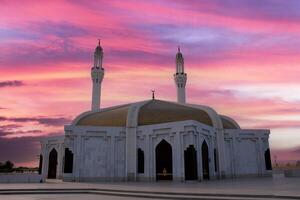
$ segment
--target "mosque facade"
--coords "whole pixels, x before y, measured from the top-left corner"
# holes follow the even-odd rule
[[[91,69],[92,89],[92,97],[91,110],[81,114],[74,119],[71,124],[65,126],[65,135],[47,138],[41,141],[40,168],[39,172],[46,178],[59,178],[65,181],[157,181],[161,180],[188,181],[192,180],[197,181],[215,179],[256,176],[267,176],[271,174],[272,166],[269,145],[269,138],[270,130],[264,129],[243,129],[230,117],[219,114],[209,106],[186,103],[185,87],[187,82],[187,75],[184,69],[184,58],[179,48],[175,58],[176,70],[174,77],[175,84],[177,91],[177,102],[164,101],[153,98],[148,100],[105,108],[100,108],[101,86],[105,72],[103,65],[103,50],[99,43],[94,52],[94,64]]]

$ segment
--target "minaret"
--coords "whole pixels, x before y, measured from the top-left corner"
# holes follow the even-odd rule
[[[176,65],[176,73],[174,74],[174,78],[177,89],[177,102],[180,103],[186,103],[185,88],[187,79],[187,75],[188,74],[184,73],[184,59],[182,54],[180,51],[180,47],[178,47],[178,51],[176,55],[176,61],[175,59]]]
[[[104,69],[102,66],[103,54],[103,50],[101,46],[100,45],[100,39],[98,45],[95,49],[94,56],[94,65],[91,69],[91,75],[93,87],[92,92],[92,103],[91,108],[92,110],[99,109],[100,107],[101,88],[101,84],[104,77]]]

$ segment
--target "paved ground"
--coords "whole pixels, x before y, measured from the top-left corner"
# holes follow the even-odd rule
[[[1,197],[1,200],[3,199],[4,200],[129,200],[127,199],[136,200],[140,200],[140,198],[134,198],[111,196],[93,195],[89,194],[82,196],[84,195],[80,195],[76,194],[77,195],[71,194],[64,194],[60,195],[17,195]]]
[[[253,179],[219,180],[200,182],[189,182],[185,183],[173,182],[158,182],[146,183],[142,182],[110,183],[79,183],[55,181],[51,180],[46,183],[38,184],[0,184],[0,199],[7,200],[18,199],[31,200],[38,200],[36,199],[47,200],[62,199],[66,200],[73,199],[71,200],[84,199],[88,200],[99,199],[136,199],[132,197],[134,196],[120,197],[123,196],[135,194],[155,195],[151,198],[159,198],[160,196],[176,194],[178,198],[183,195],[194,195],[190,198],[198,197],[207,195],[211,197],[215,195],[220,197],[223,195],[244,195],[250,197],[253,195],[268,195],[270,199],[274,194],[277,198],[282,196],[300,199],[300,178],[279,178],[275,179],[269,178],[251,178]],[[19,191],[31,189],[43,191],[48,190],[57,191],[65,189],[67,193],[71,191],[83,192],[80,194],[65,194],[62,190],[60,194],[33,194],[29,193],[25,195],[23,194],[15,195]],[[3,192],[11,190],[11,195],[1,195],[1,191]],[[88,190],[94,190],[93,194],[84,193]],[[107,193],[109,195],[122,194],[118,196],[102,196]],[[141,196],[136,198],[137,199],[143,198]],[[257,196],[256,199],[264,196]]]

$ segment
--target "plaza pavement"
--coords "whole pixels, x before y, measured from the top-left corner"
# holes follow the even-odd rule
[[[0,200],[22,199],[27,200],[48,199],[46,200],[62,199],[66,200],[70,199],[74,200],[81,199],[89,200],[98,199],[139,199],[143,198],[162,199],[300,199],[300,178],[251,178],[247,179],[236,179],[214,180],[199,182],[187,182],[183,183],[179,182],[126,182],[104,183],[90,183],[64,182],[56,180],[49,180],[45,183],[5,184],[0,184]]]

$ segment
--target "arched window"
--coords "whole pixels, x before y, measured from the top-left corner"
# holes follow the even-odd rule
[[[72,173],[73,169],[73,155],[72,151],[69,150],[69,148],[65,148],[64,166],[64,173]]]
[[[214,149],[214,161],[215,171],[216,173],[218,168],[217,167],[217,151],[218,150]]]
[[[138,166],[137,166],[138,168],[138,173],[144,173],[144,154],[143,149],[142,151],[139,147],[138,149],[138,153],[137,151],[138,157],[138,164],[137,162]]]
[[[270,151],[271,150],[267,149],[264,154],[265,158],[265,164],[266,170],[272,170],[272,166],[271,159]]]
[[[203,141],[202,146],[202,163],[203,175],[203,179],[207,179],[208,180],[210,175],[209,174],[209,151],[208,146],[206,142],[207,141]]]

